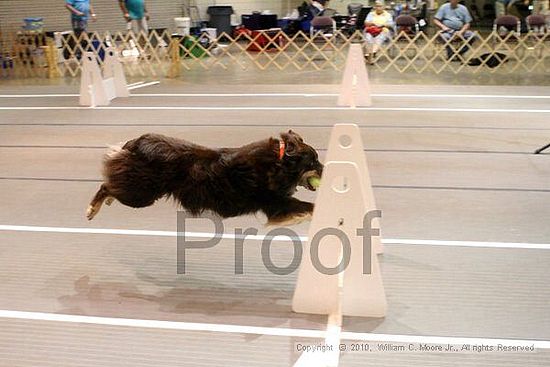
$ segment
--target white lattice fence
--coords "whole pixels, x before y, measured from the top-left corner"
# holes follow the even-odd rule
[[[37,50],[44,49],[45,44],[39,36],[26,37],[18,34],[11,38],[8,49],[17,71],[15,76],[52,77],[59,73],[65,76],[79,76],[81,65],[80,59],[83,52],[92,50],[97,56],[98,62],[102,63],[105,48],[111,45],[116,47],[128,76],[179,76],[183,70],[201,69],[232,68],[267,70],[342,70],[350,43],[364,43],[363,35],[359,32],[349,35],[339,32],[309,34],[301,32],[291,36],[281,32],[267,31],[263,32],[242,33],[232,38],[224,34],[212,39],[206,33],[198,37],[176,37],[166,32],[135,35],[131,32],[82,33],[78,38],[73,34],[66,35],[61,42],[62,49],[61,56],[51,48],[44,58]],[[395,35],[375,56],[371,67],[381,72],[418,73],[493,73],[498,71],[528,73],[541,72],[550,73],[550,33],[517,34],[512,32],[502,36],[494,32],[485,36],[475,33],[475,40],[466,53],[460,53],[466,41],[462,39],[443,40],[440,34],[429,35],[421,32],[414,34],[402,32]],[[448,57],[447,48],[453,52]]]
[[[403,32],[396,35],[389,44],[381,49],[374,59],[374,66],[382,72],[394,69],[400,72],[413,72],[420,73],[428,71],[437,73],[448,72],[456,74],[463,72],[477,73],[482,72],[488,72],[493,73],[497,71],[516,72],[532,72],[539,71],[550,72],[550,34],[546,33],[541,34],[531,33],[520,35],[513,32],[503,35],[494,32],[484,37],[475,32],[472,44],[468,46],[469,50],[462,54],[460,52],[468,41],[460,38],[444,40],[439,33],[429,36],[424,33],[411,35]],[[451,49],[451,54],[447,55],[447,48]]]

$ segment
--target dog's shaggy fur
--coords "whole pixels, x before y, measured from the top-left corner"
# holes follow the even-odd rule
[[[150,206],[161,197],[172,197],[193,215],[200,215],[204,210],[209,210],[223,217],[232,217],[262,211],[268,218],[268,223],[278,225],[295,223],[310,218],[314,204],[293,198],[297,186],[302,186],[315,191],[307,179],[312,176],[320,177],[323,167],[314,148],[304,143],[302,138],[296,132],[281,133],[279,139],[271,138],[237,148],[210,149],[178,139],[155,134],[147,134],[129,141],[122,146],[114,149],[105,157],[103,170],[104,182],[90,203],[86,217],[91,220],[99,211],[104,201],[108,206],[115,199],[125,205],[136,208]],[[284,154],[280,155],[280,140],[284,141]]]

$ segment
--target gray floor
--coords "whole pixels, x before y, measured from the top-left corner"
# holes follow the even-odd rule
[[[100,180],[100,164],[106,145],[123,141],[149,131],[180,137],[208,146],[237,146],[293,128],[325,156],[331,126],[338,122],[355,122],[360,126],[378,205],[383,211],[383,238],[421,240],[550,243],[550,154],[532,155],[534,150],[550,141],[550,99],[457,98],[422,98],[377,96],[389,93],[550,96],[550,87],[393,86],[373,85],[375,110],[351,109],[319,110],[178,110],[174,109],[134,110],[85,109],[53,110],[1,109],[6,107],[77,106],[77,97],[0,98],[0,225],[166,230],[176,231],[176,207],[169,201],[138,211],[117,204],[103,209],[93,222],[86,221],[83,213]],[[245,275],[233,275],[234,245],[227,239],[214,248],[191,253],[188,275],[176,275],[176,240],[172,237],[0,231],[0,309],[78,315],[315,330],[326,329],[326,317],[291,313],[290,306],[296,274],[277,276],[267,272],[260,261],[260,242],[245,242]],[[344,331],[398,335],[550,340],[549,250],[428,246],[416,245],[389,245],[380,259],[389,308],[386,319],[344,318]],[[0,318],[0,366],[211,366],[290,366],[300,357],[295,344],[319,340],[294,337],[157,329]],[[534,353],[342,353],[340,366],[549,366],[550,350],[541,348]],[[335,95],[280,97],[137,97],[115,100],[111,107],[335,107]],[[139,89],[134,93],[338,93],[338,85],[215,85],[209,79],[204,85],[178,81],[162,81],[161,85]],[[0,94],[78,93],[75,83],[9,83],[0,87]],[[265,234],[264,217],[247,216],[224,221],[226,232],[231,233],[235,227],[257,227]],[[283,243],[273,245],[273,261],[287,265],[293,250]],[[190,231],[209,232],[212,226],[206,221],[194,221]],[[294,228],[299,234],[307,235],[307,223]],[[314,193],[299,192],[300,198],[315,200]],[[404,107],[425,109],[418,111],[398,111]],[[482,112],[463,111],[459,109],[488,109]],[[456,111],[436,111],[432,108],[450,108]]]

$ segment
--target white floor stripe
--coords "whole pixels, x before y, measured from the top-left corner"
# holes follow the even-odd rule
[[[337,93],[158,93],[154,94],[135,94],[132,96],[151,97],[224,97],[334,97],[340,95]],[[489,99],[550,99],[550,95],[521,95],[517,96],[505,95],[461,94],[406,94],[384,93],[372,93],[371,97],[398,98],[425,99],[442,98],[448,99],[449,98],[471,98],[480,99],[484,98]]]
[[[49,313],[16,311],[8,310],[0,310],[0,318],[19,319],[41,321],[51,321],[116,326],[120,326],[161,329],[231,333],[249,334],[279,336],[289,336],[311,338],[325,338],[325,331],[321,330],[293,329],[234,325],[222,324],[196,323],[155,320],[102,317],[73,315]]]
[[[331,97],[338,96],[338,94],[326,93],[258,93],[139,93],[132,96],[149,97],[179,97],[202,98],[208,97],[217,98],[240,97],[309,97]]]
[[[172,231],[146,230],[91,228],[66,227],[31,226],[15,225],[0,225],[0,231],[33,232],[60,233],[95,234],[120,235],[150,236],[165,237],[176,237],[178,232]],[[409,245],[432,246],[463,247],[486,248],[500,248],[529,249],[550,250],[550,244],[534,243],[496,242],[466,241],[431,240],[411,239],[396,239],[384,238],[381,242],[386,245]],[[308,236],[301,236],[292,238],[279,236],[274,237],[262,235],[251,235],[244,237],[249,240],[262,241],[265,239],[270,239],[274,242],[290,242],[296,239],[303,241],[308,241]],[[185,236],[191,238],[213,238],[216,234],[207,232],[185,232]],[[244,238],[230,233],[225,233],[219,236],[223,239],[229,239]]]
[[[211,332],[247,334],[311,338],[326,338],[326,331],[320,330],[283,328],[221,324],[199,323],[138,319],[86,316],[36,312],[30,312],[7,310],[0,310],[0,318],[73,323],[129,327]],[[464,337],[432,336],[410,335],[378,334],[351,332],[340,332],[341,340],[384,342],[408,343],[447,344],[458,345],[467,344],[471,345],[512,346],[533,346],[537,349],[550,349],[550,341],[546,340],[484,338]]]
[[[337,367],[339,363],[340,352],[339,347],[341,343],[341,323],[342,319],[341,315],[329,315],[328,320],[327,327],[325,336],[324,345],[331,347],[324,350],[318,349],[311,351],[304,351],[292,367]]]
[[[338,111],[356,110],[367,111],[396,111],[419,112],[473,112],[480,113],[484,112],[501,113],[550,113],[550,109],[489,109],[481,108],[477,109],[473,108],[449,108],[395,107],[357,107],[353,108],[345,107],[326,107],[322,106],[316,107],[293,107],[259,106],[227,107],[221,106],[217,107],[209,106],[115,106],[111,107],[96,107],[92,110],[184,110],[226,111],[327,111],[331,110]],[[0,110],[89,110],[91,107],[65,106],[43,106],[17,107],[0,107]]]
[[[130,87],[131,87],[145,83],[144,81],[138,81],[140,82],[130,83],[132,84],[127,84],[128,89]],[[75,94],[75,96],[79,96],[77,95]],[[47,96],[46,94],[45,96]]]
[[[534,243],[497,242],[466,241],[431,240],[401,239],[383,239],[382,242],[386,245],[411,245],[434,246],[464,247],[485,248],[505,248],[528,249],[535,249],[550,250],[550,244]]]
[[[145,93],[143,94],[133,94],[132,97],[195,97],[199,98],[208,97],[333,97],[339,95],[336,93]],[[497,99],[550,99],[550,95],[503,95],[495,94],[491,95],[479,94],[416,94],[382,93],[374,93],[370,95],[374,97],[395,98],[429,99],[438,98],[454,98]],[[1,94],[0,98],[44,98],[67,97],[75,97],[80,96],[77,94]],[[128,84],[129,87],[145,83],[143,82]],[[158,82],[153,83],[158,85]]]
[[[139,88],[155,85],[160,84],[160,81],[155,81],[146,83],[141,83],[138,85],[128,86],[129,91],[130,90],[133,90]],[[133,96],[135,95],[130,95]]]
[[[424,94],[420,95],[414,94],[375,94],[370,95],[377,97],[402,98],[416,98],[421,99],[444,98],[446,99],[451,98],[460,98],[491,99],[550,99],[550,95],[514,95],[516,96],[509,95],[505,95],[473,94]]]
[[[11,94],[2,94],[1,96],[0,94],[0,98],[42,98],[67,97],[79,97],[79,94],[17,94],[19,95]]]

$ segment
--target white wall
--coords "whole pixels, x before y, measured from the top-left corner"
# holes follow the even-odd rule
[[[45,30],[67,30],[71,28],[69,11],[65,7],[65,0],[0,0],[0,26],[4,29],[20,28],[23,23],[23,18],[28,17],[44,17]],[[92,5],[98,17],[98,21],[94,23],[90,22],[89,30],[105,31],[106,30],[124,30],[125,24],[117,0],[92,0]],[[181,16],[183,12],[183,0],[145,0],[152,17],[151,22],[152,27],[160,27],[171,25],[175,16]]]
[[[44,17],[46,30],[67,30],[71,29],[69,12],[64,8],[65,0],[0,0],[0,29],[5,30],[19,29],[25,17]],[[270,10],[281,18],[301,3],[304,0],[236,0],[230,1],[202,0],[196,0],[196,4],[199,8],[202,20],[207,21],[209,17],[205,14],[209,5],[232,5],[240,23],[240,15],[256,11]],[[190,0],[145,0],[151,16],[151,28],[171,28],[173,24],[173,18],[183,15],[185,6]],[[95,23],[90,22],[89,27],[90,31],[122,30],[126,27],[116,0],[92,0],[92,4],[99,20]],[[338,4],[344,0],[332,0],[331,3]]]

